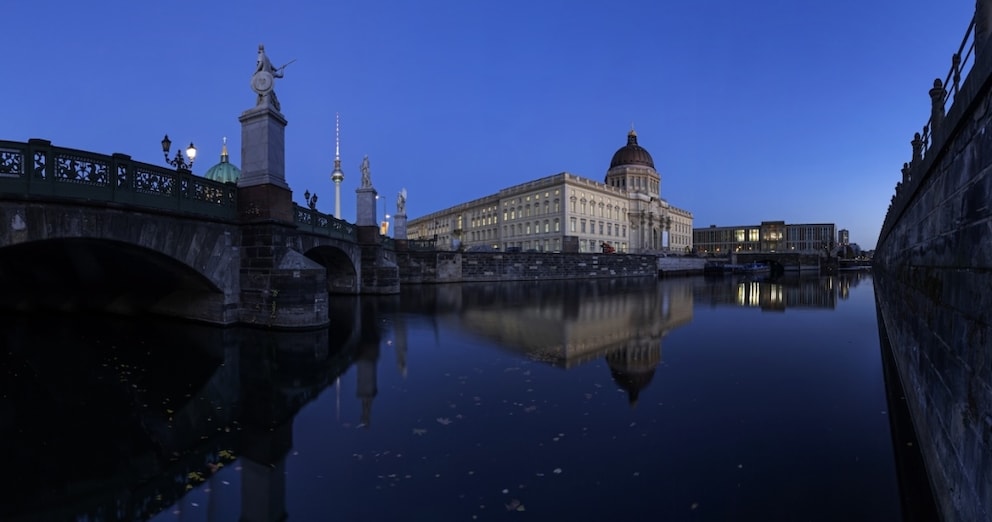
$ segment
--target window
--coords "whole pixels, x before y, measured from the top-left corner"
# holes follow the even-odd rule
[[[560,225],[559,220],[557,217],[554,221],[554,232],[559,232],[560,230]]]
[[[586,233],[586,225],[587,223],[585,219],[582,219],[581,221],[580,219],[581,233]]]
[[[575,231],[576,233],[576,218],[570,218],[570,231],[574,233]]]

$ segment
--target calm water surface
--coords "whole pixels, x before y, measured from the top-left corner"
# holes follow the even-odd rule
[[[334,325],[326,330],[290,333],[118,320],[104,317],[5,317],[0,427],[7,474],[19,480],[4,490],[0,520],[204,520],[500,520],[902,520],[871,276],[843,273],[839,276],[753,281],[731,278],[415,286],[392,298],[335,298]]]

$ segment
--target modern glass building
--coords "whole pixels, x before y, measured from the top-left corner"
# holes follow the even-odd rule
[[[764,221],[757,225],[746,225],[700,228],[692,230],[695,252],[721,255],[730,252],[791,252],[810,253],[830,250],[835,246],[836,228],[834,224],[787,224],[783,221]]]

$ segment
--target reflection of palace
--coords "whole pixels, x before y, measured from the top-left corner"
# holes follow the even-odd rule
[[[571,368],[595,359],[605,358],[618,385],[628,391],[631,402],[636,402],[638,392],[650,382],[656,366],[660,363],[662,338],[671,330],[692,321],[693,292],[688,279],[646,284],[642,281],[595,281],[543,283],[532,289],[512,284],[509,289],[519,289],[522,294],[514,295],[481,287],[466,286],[460,298],[462,309],[458,320],[460,327],[497,341],[501,346],[530,358],[563,368]],[[539,292],[540,298],[530,298],[530,291]],[[485,297],[471,296],[472,291]]]

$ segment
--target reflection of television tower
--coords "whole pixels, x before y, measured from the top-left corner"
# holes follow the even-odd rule
[[[344,179],[344,175],[341,169],[341,165],[339,141],[339,116],[336,112],[335,133],[335,150],[334,169],[332,173],[331,178],[335,186],[335,196],[334,217],[341,220],[340,186]]]

